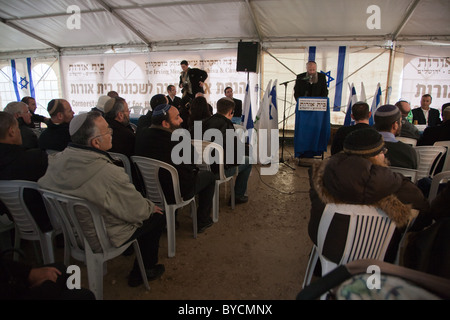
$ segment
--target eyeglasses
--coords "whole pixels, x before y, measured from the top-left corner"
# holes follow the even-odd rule
[[[112,136],[113,134],[113,129],[109,128],[108,127],[108,131],[106,133],[98,135],[93,137],[92,139],[95,139],[102,136],[109,134]]]
[[[386,154],[388,151],[389,150],[385,147],[382,147],[384,148],[380,151],[380,155],[382,152],[382,154]]]

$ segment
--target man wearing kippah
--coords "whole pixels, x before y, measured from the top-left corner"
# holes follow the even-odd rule
[[[70,104],[66,99],[53,99],[48,103],[48,107],[47,109],[51,117],[47,127],[41,134],[38,139],[39,147],[44,150],[48,150],[63,151],[71,140],[69,132],[69,125],[74,115],[74,113]]]
[[[400,109],[393,105],[383,105],[377,109],[374,116],[375,128],[383,137],[386,144],[387,152],[386,157],[390,162],[391,167],[392,166],[413,169],[417,169],[418,162],[415,150],[409,145],[397,140],[395,137],[400,135],[402,125]]]
[[[176,107],[166,104],[158,105],[153,111],[152,118],[152,124],[150,128],[144,128],[141,134],[136,136],[136,155],[147,157],[159,160],[169,164],[176,168],[178,173],[181,195],[184,199],[191,199],[195,194],[199,196],[197,215],[198,233],[202,233],[214,223],[211,218],[212,202],[215,190],[215,178],[212,172],[198,169],[193,160],[195,149],[189,142],[192,157],[188,163],[182,162],[177,165],[172,157],[172,150],[180,142],[171,140],[172,134],[175,130],[180,128],[182,121],[178,110]],[[160,183],[168,203],[174,203],[173,187],[170,173],[165,170],[161,170],[159,174]],[[187,130],[186,131],[187,136],[182,138],[191,138]]]
[[[73,142],[63,151],[49,156],[48,168],[44,176],[38,180],[39,187],[85,199],[96,205],[104,219],[106,230],[112,244],[118,247],[131,240],[137,239],[142,256],[148,280],[154,280],[160,277],[165,271],[164,265],[158,263],[159,240],[165,225],[165,216],[159,207],[141,195],[130,181],[123,168],[116,166],[107,152],[112,146],[112,131],[108,124],[99,112],[93,111],[75,116],[70,125],[70,134]],[[81,210],[76,214],[85,233],[86,238],[94,252],[100,252],[101,248],[93,225],[89,223],[90,215]],[[128,286],[135,287],[143,284],[137,260],[135,258],[133,267],[128,277]]]
[[[379,206],[400,230],[414,217],[411,208],[420,211],[412,227],[412,231],[419,231],[431,224],[430,210],[428,201],[418,187],[406,177],[389,169],[385,156],[386,150],[382,135],[373,128],[364,128],[359,130],[351,132],[344,140],[343,152],[338,153],[323,161],[316,161],[311,168],[310,178],[311,217],[308,227],[308,232],[312,241],[317,244],[318,229],[323,210],[327,203],[341,203]],[[322,251],[326,258],[336,263],[339,262],[347,238],[348,220],[342,217],[335,217],[327,234],[333,234],[332,238],[325,240],[325,247]],[[391,241],[389,247],[384,260],[392,263],[395,259],[399,239],[396,235]]]

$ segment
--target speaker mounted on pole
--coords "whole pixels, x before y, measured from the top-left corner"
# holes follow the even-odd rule
[[[257,73],[258,66],[259,42],[244,42],[240,41],[238,44],[237,58],[236,71],[253,72]]]

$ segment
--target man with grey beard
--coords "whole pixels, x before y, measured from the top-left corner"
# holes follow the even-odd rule
[[[317,65],[315,61],[309,61],[306,65],[307,72],[302,73],[297,76],[294,88],[294,95],[296,102],[299,97],[327,97],[328,95],[327,83],[325,74],[317,72]]]

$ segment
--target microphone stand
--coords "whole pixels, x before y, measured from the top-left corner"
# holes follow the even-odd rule
[[[291,167],[289,164],[285,163],[284,156],[283,158],[284,149],[285,131],[286,112],[287,90],[287,84],[291,82],[296,81],[296,79],[295,79],[293,80],[292,80],[281,83],[279,84],[285,86],[285,94],[284,105],[283,124],[283,133],[282,137],[281,156],[279,162],[284,164],[293,170],[295,170],[295,168]]]

